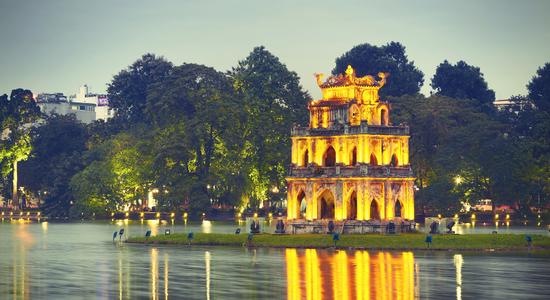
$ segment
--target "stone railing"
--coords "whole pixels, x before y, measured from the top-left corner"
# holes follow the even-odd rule
[[[362,165],[360,166],[345,166],[325,167],[321,168],[323,174],[316,174],[314,167],[297,167],[293,166],[288,169],[288,176],[291,177],[307,178],[322,177],[358,177],[371,176],[390,177],[394,176],[401,177],[409,177],[414,176],[411,166],[394,167],[386,166],[372,166]]]
[[[381,135],[409,135],[409,127],[405,125],[403,126],[387,126],[367,125],[365,122],[360,125],[355,126],[343,125],[325,128],[314,128],[295,126],[291,128],[291,137],[312,136],[329,136],[352,135],[364,134]]]

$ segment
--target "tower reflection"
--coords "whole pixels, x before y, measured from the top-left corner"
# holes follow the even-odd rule
[[[415,287],[414,258],[412,252],[394,253],[385,252],[371,253],[364,251],[353,252],[320,250],[309,249],[305,250],[287,249],[285,253],[287,265],[287,299],[319,299],[323,298],[346,299],[414,299],[419,297],[418,291]]]

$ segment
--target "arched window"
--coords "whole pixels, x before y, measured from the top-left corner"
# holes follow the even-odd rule
[[[309,163],[309,153],[307,148],[304,154],[303,163],[303,167],[307,167],[307,166]]]
[[[398,159],[396,154],[395,153],[392,157],[390,164],[390,166],[395,167],[399,166]]]
[[[370,157],[370,162],[371,166],[377,166],[378,164],[376,156],[373,152]]]
[[[297,200],[297,209],[296,209],[298,214],[297,218],[303,218],[303,214],[301,211],[302,202],[306,200],[305,197],[305,192],[302,190],[301,190],[298,195]],[[305,205],[304,206],[305,208]]]
[[[401,201],[398,199],[395,204],[395,217],[398,218],[402,218],[402,213],[403,211]]]
[[[379,123],[383,126],[387,126],[386,121],[385,114],[386,116],[386,110],[382,109],[381,112],[381,119],[380,117],[381,123]]]
[[[331,167],[335,166],[336,158],[336,153],[333,147],[331,146],[329,146],[325,154],[325,161],[324,166],[327,167]]]
[[[349,202],[347,208],[348,212],[347,213],[347,219],[350,220],[356,220],[357,218],[357,193],[354,191],[351,195],[349,199]]]
[[[319,197],[318,199],[320,208],[321,208],[319,212],[319,218],[322,219],[334,219],[335,217],[335,200],[333,195],[332,194],[329,190],[325,190]]]
[[[370,210],[370,219],[380,219],[378,205],[377,201],[374,198],[371,203]]]
[[[355,166],[357,163],[357,147],[354,147],[350,154],[350,164],[351,166]]]

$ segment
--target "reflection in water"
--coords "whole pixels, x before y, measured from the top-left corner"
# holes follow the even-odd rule
[[[457,300],[461,300],[462,298],[462,288],[461,290],[462,282],[462,272],[463,258],[461,254],[456,254],[454,257],[454,263],[456,268],[456,272],[457,292]]]
[[[166,230],[157,223],[151,224],[147,221],[135,223],[79,222],[63,223],[54,221],[32,224],[16,221],[0,223],[0,299],[163,299],[174,298],[197,299],[407,299],[423,298],[440,299],[521,299],[528,295],[530,299],[547,299],[547,287],[550,276],[550,256],[547,251],[533,253],[529,256],[525,253],[421,252],[344,251],[305,249],[277,249],[203,246],[141,245],[112,242],[112,232],[124,228],[126,236],[142,235],[148,230]],[[169,220],[165,227],[174,226],[174,232],[183,232],[188,229],[198,232],[201,223],[186,225],[171,225]],[[212,232],[217,228],[212,223]]]
[[[203,220],[202,227],[204,233],[211,233],[212,231],[212,225],[211,221],[205,220]]]
[[[381,252],[374,254],[364,251],[357,251],[353,253],[344,251],[332,251],[308,249],[304,251],[293,249],[285,249],[285,256],[287,267],[287,293],[288,299],[319,299],[323,298],[346,299],[414,299],[420,296],[415,286],[414,259],[412,252],[398,253]]]
[[[211,258],[209,250],[205,252],[206,271],[206,293],[207,299],[210,299],[210,262]]]

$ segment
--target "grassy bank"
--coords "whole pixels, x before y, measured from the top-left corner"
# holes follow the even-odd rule
[[[524,234],[473,234],[471,235],[448,235],[444,236],[434,235],[430,250],[462,250],[485,251],[493,249],[497,251],[510,250],[525,250],[529,248]],[[375,234],[365,235],[342,235],[337,244],[338,248],[342,248],[382,250],[424,250],[428,247],[425,241],[425,234],[404,234],[397,236],[390,236]],[[327,248],[335,246],[331,236],[315,234],[297,235],[276,235],[265,234],[253,236],[253,247],[313,248]],[[194,245],[242,246],[247,241],[248,234],[229,234],[195,233],[190,244]],[[188,244],[187,233],[153,236],[149,238],[149,243],[160,244]],[[532,250],[550,249],[550,238],[546,236],[531,234],[533,242],[531,246]],[[131,237],[125,242],[134,243],[146,243],[146,237]]]

